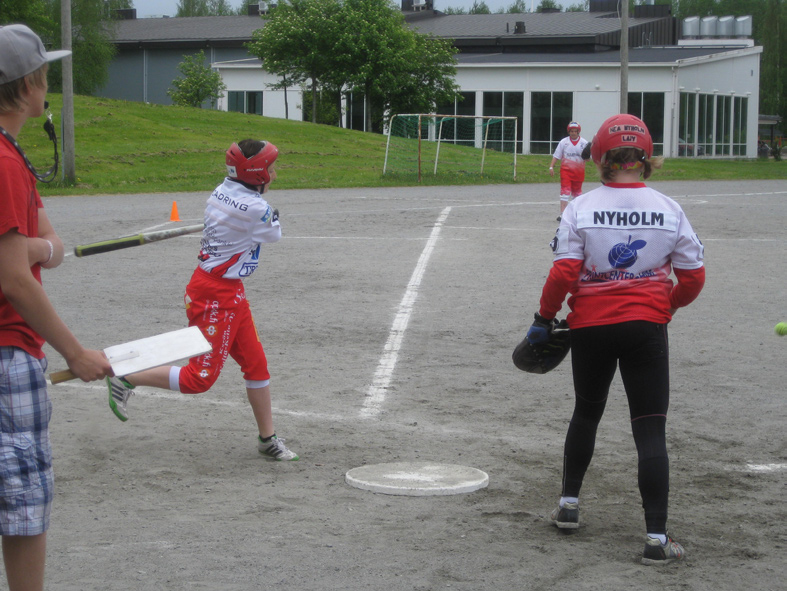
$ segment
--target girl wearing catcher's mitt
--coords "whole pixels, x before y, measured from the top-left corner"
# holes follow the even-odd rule
[[[666,529],[669,481],[665,428],[669,398],[667,325],[676,309],[692,303],[704,285],[703,247],[680,206],[668,197],[646,186],[641,180],[649,178],[653,167],[662,163],[652,161],[653,142],[645,123],[627,114],[607,118],[592,141],[591,155],[605,184],[568,204],[552,244],[555,260],[542,292],[539,311],[527,337],[533,344],[549,337],[548,328],[569,293],[567,322],[570,328],[575,405],[565,442],[562,497],[550,518],[559,529],[579,528],[579,492],[593,454],[597,428],[603,413],[612,380],[618,366],[628,400],[633,434],[638,454],[638,481],[644,510],[647,535],[642,560],[643,564],[664,564],[684,558],[684,548],[668,536]],[[669,278],[674,271],[677,285]]]

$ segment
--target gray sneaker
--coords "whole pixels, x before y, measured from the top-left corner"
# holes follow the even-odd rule
[[[124,422],[128,420],[127,407],[127,403],[129,399],[133,394],[133,390],[134,386],[121,377],[107,377],[106,381],[108,389],[108,396],[109,406],[118,419]]]
[[[659,565],[668,564],[674,561],[681,561],[685,556],[685,551],[681,544],[675,542],[668,534],[666,544],[662,544],[659,540],[655,538],[648,537],[645,546],[641,563],[645,565]]]
[[[258,435],[258,449],[259,453],[268,458],[278,461],[295,461],[299,460],[299,456],[287,448],[284,443],[285,440],[274,435],[269,441],[263,442],[261,437]]]
[[[551,514],[550,519],[559,529],[575,529],[579,528],[579,512],[578,503],[572,502],[566,502],[563,507],[556,508]]]

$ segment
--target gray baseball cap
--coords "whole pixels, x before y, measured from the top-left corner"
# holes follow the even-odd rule
[[[47,52],[39,36],[26,26],[18,24],[0,26],[0,84],[4,84],[23,77],[37,70],[46,63],[63,58],[71,54],[69,50],[62,50]]]

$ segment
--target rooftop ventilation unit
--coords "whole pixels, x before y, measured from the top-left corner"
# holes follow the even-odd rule
[[[689,17],[683,20],[682,33],[684,38],[695,38],[699,37],[700,31],[700,19],[696,16],[692,16],[694,17]]]
[[[752,37],[752,16],[748,16],[741,16],[736,18],[734,28],[735,36],[740,37]]]
[[[701,18],[700,29],[700,35],[704,38],[709,38],[717,36],[718,24],[718,16],[709,16]]]
[[[729,38],[733,36],[734,32],[735,17],[731,16],[723,16],[718,19],[717,33],[718,37]]]

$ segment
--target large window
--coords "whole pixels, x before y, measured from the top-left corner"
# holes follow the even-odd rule
[[[503,116],[510,117],[517,117],[517,126],[516,149],[521,153],[522,129],[522,123],[524,104],[524,94],[520,92],[483,92],[483,115],[493,117]],[[490,128],[490,133],[494,133],[495,137],[490,136],[489,148],[513,153],[514,147],[511,143],[511,139],[503,139],[501,134],[503,130],[499,124]]]
[[[664,152],[664,114],[665,98],[664,93],[644,92],[630,92],[628,95],[628,113],[636,116],[643,120],[647,126],[653,140],[654,146],[654,155],[662,155]]]
[[[731,142],[732,96],[717,96],[716,107],[716,146],[715,155],[730,155]]]
[[[474,120],[470,119],[455,119],[455,120],[443,122],[441,134],[442,139],[453,140],[460,145],[475,146]],[[476,92],[461,92],[462,100],[457,100],[452,104],[437,105],[437,113],[441,115],[466,115],[475,116],[476,96]]]
[[[346,128],[361,131],[365,131],[365,95],[362,93],[345,93],[347,107],[345,116],[346,116],[345,124]]]
[[[680,102],[678,156],[706,155],[711,156],[746,156],[747,145],[748,98],[725,95],[681,93]]]
[[[263,95],[262,91],[228,91],[228,111],[262,115],[263,99]]]
[[[680,93],[680,106],[677,154],[679,156],[695,156],[704,154],[704,150],[699,149],[696,142],[696,115],[697,95],[693,93]]]
[[[746,155],[747,133],[748,98],[744,97],[735,97],[733,105],[733,115],[734,119],[733,128],[733,138],[732,151],[733,155],[740,156]]]
[[[573,107],[573,92],[532,92],[531,97],[531,122],[530,153],[535,154],[553,154],[558,142],[567,135],[566,127],[572,121]]]
[[[699,147],[705,155],[714,155],[714,126],[713,124],[715,116],[714,95],[704,94],[699,94],[698,97],[698,140]]]

